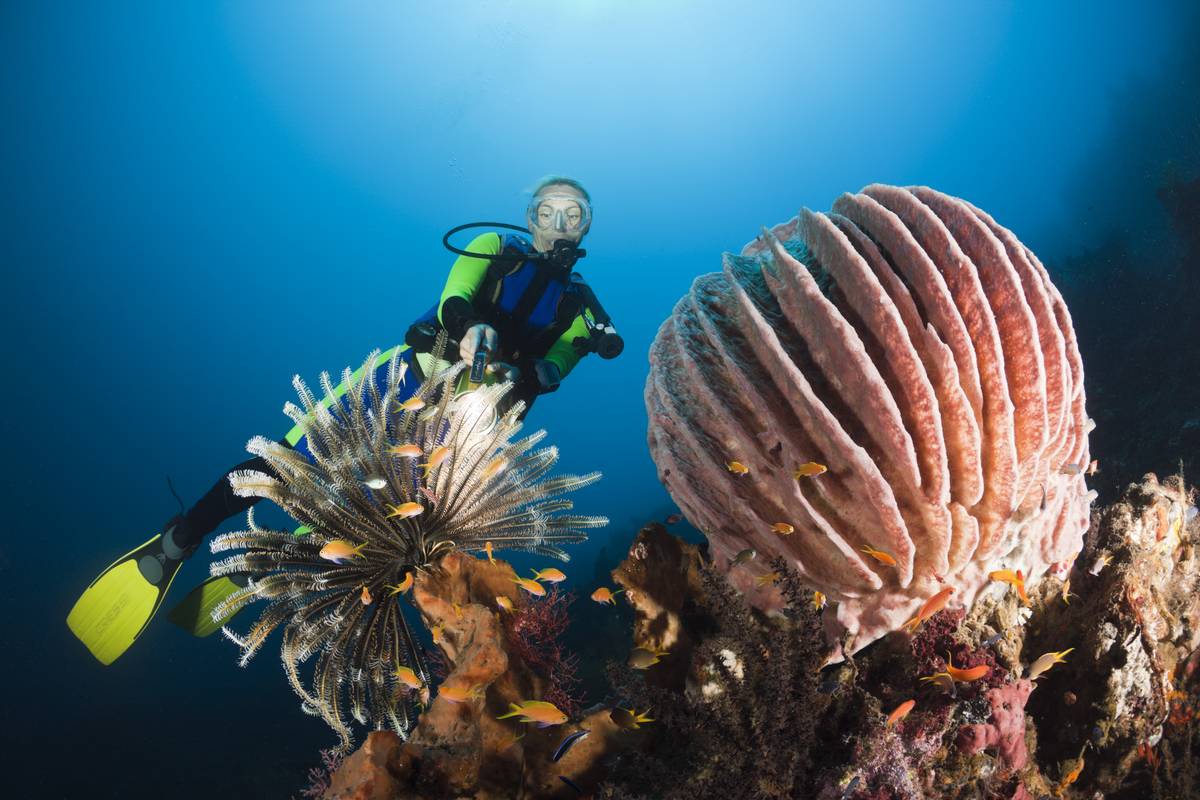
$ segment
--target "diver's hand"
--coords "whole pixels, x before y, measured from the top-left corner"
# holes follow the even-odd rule
[[[486,370],[489,374],[493,374],[502,382],[506,381],[514,383],[520,382],[521,374],[521,370],[517,367],[511,364],[504,362],[493,362],[487,366]]]
[[[460,342],[459,352],[461,359],[469,363],[473,360],[476,352],[482,347],[492,352],[496,352],[498,345],[498,335],[495,329],[489,325],[481,323],[472,326],[465,332]]]

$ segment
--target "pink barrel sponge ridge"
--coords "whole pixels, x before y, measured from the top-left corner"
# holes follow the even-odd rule
[[[912,618],[929,598],[947,586],[954,589],[950,605],[970,608],[996,569],[1022,570],[1027,583],[1072,563],[1082,546],[1092,498],[1083,480],[1089,457],[1082,365],[1067,306],[1037,256],[987,214],[964,201],[925,187],[872,186],[840,197],[827,214],[806,210],[723,259],[724,270],[699,276],[660,328],[650,350],[651,367],[645,390],[649,445],[661,480],[687,518],[708,537],[713,557],[762,609],[779,604],[778,591],[764,577],[776,555],[830,601],[825,625],[854,652]],[[733,559],[748,547],[758,552],[756,559]]]

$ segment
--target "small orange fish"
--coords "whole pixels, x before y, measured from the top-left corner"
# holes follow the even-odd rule
[[[558,583],[564,581],[567,576],[560,570],[553,567],[540,570],[532,570],[534,573],[534,580],[543,581],[550,583]]]
[[[1019,569],[1015,573],[1011,570],[1004,569],[989,572],[989,578],[992,580],[1008,583],[1015,588],[1021,601],[1025,605],[1029,605],[1029,599],[1025,589],[1023,573]]]
[[[1160,758],[1155,751],[1154,746],[1147,740],[1138,745],[1137,754],[1147,762],[1154,772],[1156,772],[1161,762]]]
[[[875,549],[868,546],[863,546],[860,551],[872,557],[881,563],[888,566],[897,566],[897,560],[885,551]]]
[[[1069,605],[1069,597],[1074,596],[1070,591],[1070,580],[1069,578],[1064,581],[1061,591],[1061,596],[1064,603]]]
[[[493,544],[490,540],[485,542],[484,549],[488,559],[489,563],[495,564],[494,554],[493,556],[494,549]]]
[[[451,451],[449,447],[445,446],[438,446],[432,452],[429,457],[429,461],[418,465],[424,469],[424,473],[423,477],[427,477],[431,472],[446,460]]]
[[[430,501],[430,503],[436,505],[438,499],[436,494],[430,489],[424,486],[418,487],[418,491]]]
[[[952,695],[956,695],[956,690],[953,676],[946,672],[937,672],[932,675],[920,677],[920,681],[935,684]]]
[[[465,702],[469,699],[482,696],[482,687],[478,684],[468,686],[464,684],[459,684],[452,686],[443,686],[439,688],[438,697],[443,698],[452,703],[457,704]]]
[[[898,706],[888,715],[886,725],[889,727],[905,717],[910,713],[915,706],[915,700],[911,699],[902,703]]]
[[[413,397],[398,404],[398,408],[403,411],[416,411],[424,408],[426,404],[424,400],[419,397]]]
[[[794,478],[798,480],[803,477],[814,477],[824,473],[828,470],[826,466],[815,462],[807,462],[796,467],[793,472]]]
[[[362,605],[369,605],[373,602],[373,598],[367,586],[363,585],[360,597]]]
[[[400,457],[413,458],[419,457],[423,455],[422,448],[415,444],[394,445],[388,449],[389,453]]]
[[[683,519],[682,515],[678,513],[674,513],[666,517],[665,521],[664,521],[666,525],[673,525],[679,522]]]
[[[1084,767],[1084,759],[1081,751],[1075,767],[1062,778],[1057,787],[1056,794],[1059,796],[1072,784],[1077,780]]]
[[[441,644],[443,637],[443,625],[436,625],[431,629],[432,641],[436,644]]]
[[[779,581],[782,577],[778,571],[776,571],[756,577],[755,581],[758,586],[772,585]]]
[[[947,653],[946,664],[946,671],[954,680],[962,682],[970,682],[978,680],[988,675],[990,671],[990,667],[986,664],[968,668],[958,668],[953,665],[951,653]]]
[[[351,558],[362,557],[362,549],[366,546],[366,542],[356,546],[351,542],[341,539],[335,539],[325,543],[319,551],[319,557],[340,564]]]
[[[496,596],[496,602],[498,606],[506,611],[511,613],[515,610],[512,602],[508,597],[502,596]]]
[[[1092,460],[1088,465],[1086,470],[1086,474],[1090,476],[1095,475],[1099,470],[1098,464],[1098,460]]]
[[[516,716],[521,716],[520,722],[527,723],[533,722],[538,723],[539,727],[546,727],[565,723],[568,719],[567,715],[551,703],[544,701],[523,701],[519,703],[509,703],[511,711],[495,719],[504,719]]]
[[[731,472],[738,475],[744,475],[749,472],[749,468],[741,462],[735,461],[731,461],[726,464],[727,469]]]
[[[659,663],[661,656],[669,655],[669,651],[657,651],[640,647],[633,649],[627,662],[629,666],[635,669],[644,670],[655,664]]]
[[[826,595],[819,591],[814,591],[813,603],[815,608],[819,610],[825,607],[827,600]]]
[[[545,588],[535,580],[527,578],[513,578],[512,581],[528,592],[536,596],[544,596],[546,592]]]
[[[648,716],[649,709],[643,712],[637,712],[636,709],[627,709],[616,707],[610,713],[610,719],[620,728],[628,730],[635,730],[639,729],[641,724],[656,721]]]
[[[591,594],[591,599],[598,603],[605,604],[615,605],[615,595],[625,590],[623,589],[613,591],[606,587],[600,587]]]
[[[1049,652],[1044,654],[1037,659],[1030,665],[1029,672],[1027,677],[1030,681],[1035,680],[1056,664],[1061,663],[1065,663],[1065,656],[1075,648],[1068,648],[1067,650],[1055,652]]]
[[[385,504],[390,510],[386,518],[398,517],[402,519],[414,517],[423,513],[424,509],[420,503],[414,502],[407,502],[398,506],[390,504]]]
[[[454,602],[452,605],[457,619],[461,620],[463,616],[462,610],[460,605]]]
[[[782,522],[778,522],[771,525],[771,531],[780,535],[791,535],[794,531],[794,527],[790,524]]]
[[[904,625],[910,634],[914,633],[920,624],[945,608],[950,596],[954,591],[953,587],[946,587],[935,594],[925,602],[915,617]]]
[[[385,588],[390,590],[390,596],[394,596],[407,591],[413,586],[413,572],[409,571],[405,576],[400,583],[395,585],[385,584]]]
[[[424,684],[421,680],[411,668],[407,666],[398,666],[394,673],[398,680],[410,688],[418,690],[422,688]]]
[[[482,475],[482,480],[488,480],[496,475],[507,466],[507,460],[503,457],[496,457],[486,466]]]

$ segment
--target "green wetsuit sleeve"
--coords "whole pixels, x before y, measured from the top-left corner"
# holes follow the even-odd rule
[[[566,377],[582,357],[572,343],[576,337],[587,337],[588,329],[583,315],[591,313],[584,309],[575,319],[571,325],[548,350],[545,359],[552,362],[558,367],[560,374],[560,379]]]
[[[456,338],[461,337],[463,324],[468,321],[475,296],[483,283],[490,263],[488,259],[460,254],[452,266],[438,305],[438,321]],[[470,252],[492,255],[498,254],[502,248],[499,233],[489,232],[475,237],[465,249]]]

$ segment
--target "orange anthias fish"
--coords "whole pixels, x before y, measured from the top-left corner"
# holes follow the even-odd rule
[[[457,603],[453,603],[452,606],[455,613],[456,619],[462,619],[463,615],[461,606]]]
[[[665,518],[665,525],[673,525],[681,521],[683,518],[682,514],[677,513],[673,513]]]
[[[911,699],[902,703],[898,706],[888,715],[886,725],[890,727],[900,720],[907,716],[915,706],[915,700]]]
[[[669,651],[657,651],[641,647],[637,647],[632,650],[627,663],[631,667],[635,669],[644,670],[655,664],[659,663],[661,656],[669,655]]]
[[[443,625],[436,625],[431,629],[432,641],[436,644],[442,643],[443,635]]]
[[[791,535],[794,531],[794,527],[790,524],[783,522],[778,522],[771,525],[771,531],[780,535]]]
[[[367,586],[363,585],[360,597],[361,601],[363,605],[369,605],[373,602],[373,598]]]
[[[796,467],[793,472],[794,478],[798,480],[804,477],[814,477],[824,473],[828,470],[826,466],[815,462],[807,462]]]
[[[390,596],[394,596],[407,591],[413,586],[413,572],[409,571],[405,576],[400,583],[395,585],[385,584],[385,588],[389,590]]]
[[[550,583],[558,583],[564,581],[567,576],[560,570],[553,567],[540,570],[532,570],[534,573],[534,580],[543,581]]]
[[[413,397],[398,404],[398,408],[404,411],[416,411],[424,408],[426,404],[424,400],[418,397]]]
[[[502,596],[496,596],[496,601],[498,606],[508,612],[513,612],[514,608],[512,601],[508,597]]]
[[[920,681],[935,684],[952,695],[956,695],[956,691],[954,678],[947,672],[937,672],[932,675],[920,677]]]
[[[915,617],[904,625],[910,634],[914,633],[921,623],[945,608],[950,596],[954,591],[953,587],[946,587],[935,594],[925,602]]]
[[[896,566],[897,562],[895,558],[885,551],[875,549],[868,546],[863,546],[860,551],[870,556],[883,564],[890,566]]]
[[[567,715],[551,703],[544,701],[524,701],[520,703],[510,703],[510,712],[496,718],[504,719],[516,716],[521,716],[520,722],[527,723],[537,723],[539,727],[545,727],[562,724],[568,720]]]
[[[656,721],[648,716],[649,709],[640,713],[633,709],[627,709],[616,707],[610,713],[610,719],[620,728],[628,730],[635,730],[640,729],[640,724]]]
[[[424,509],[420,503],[414,502],[407,502],[398,506],[390,504],[386,504],[390,511],[386,514],[386,518],[398,517],[404,519],[414,517],[423,513]]]
[[[512,581],[528,592],[536,596],[544,596],[546,592],[545,588],[534,579],[526,578],[513,578]]]
[[[1029,605],[1029,599],[1026,592],[1022,570],[1013,571],[1005,569],[1006,570],[998,570],[989,572],[989,578],[993,580],[1008,583],[1015,588],[1021,600],[1024,605]]]
[[[606,587],[600,587],[591,594],[591,599],[598,603],[615,605],[615,595],[625,590],[623,589],[613,591]]]
[[[446,460],[451,451],[449,447],[445,446],[438,446],[432,452],[429,457],[429,461],[418,465],[424,469],[424,477],[426,477],[436,468]]]
[[[496,475],[507,466],[507,460],[503,457],[496,457],[486,466],[482,475],[482,480],[488,480]]]
[[[424,685],[421,680],[411,668],[407,666],[398,666],[394,673],[399,681],[410,688],[420,690]]]
[[[827,600],[825,594],[819,591],[814,591],[813,603],[815,608],[819,610],[825,607]]]
[[[482,696],[482,689],[481,685],[477,684],[470,686],[462,684],[451,686],[442,686],[438,691],[438,697],[443,698],[452,703],[458,704],[462,703],[471,698],[476,698]]]
[[[1065,663],[1065,656],[1075,648],[1068,648],[1067,650],[1055,652],[1049,652],[1041,656],[1030,665],[1028,679],[1035,680],[1056,664],[1061,663]]]
[[[970,682],[978,680],[988,675],[990,668],[987,664],[968,668],[958,668],[953,665],[951,653],[947,653],[946,664],[946,671],[954,680],[962,682]]]
[[[388,452],[393,455],[410,458],[414,458],[422,456],[423,452],[421,447],[415,444],[411,444],[396,445],[389,448]]]
[[[366,542],[356,546],[352,543],[342,539],[335,539],[325,543],[319,552],[319,557],[340,564],[351,558],[362,556],[361,550],[366,546]]]
[[[1061,591],[1061,596],[1064,603],[1069,605],[1069,597],[1074,596],[1070,591],[1070,580],[1069,578],[1064,581]]]
[[[1089,476],[1095,475],[1099,471],[1098,460],[1092,460],[1089,464],[1085,472]]]
[[[484,549],[488,559],[489,563],[495,564],[494,554],[493,556],[494,550],[493,544],[490,540],[485,542]]]
[[[778,571],[775,571],[770,573],[756,577],[755,581],[758,586],[763,586],[772,585],[779,581],[782,577]]]
[[[1063,776],[1056,789],[1056,795],[1061,796],[1066,789],[1077,780],[1084,767],[1084,759],[1081,751],[1076,764],[1073,769]]]
[[[738,475],[746,475],[749,471],[749,467],[742,463],[737,461],[731,461],[726,464],[727,469],[731,472]]]

